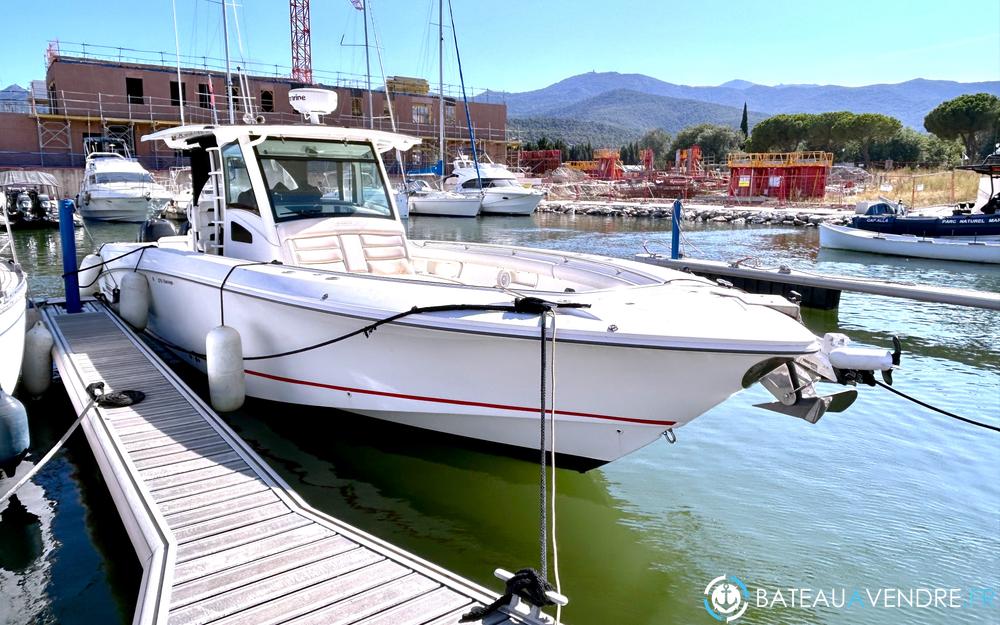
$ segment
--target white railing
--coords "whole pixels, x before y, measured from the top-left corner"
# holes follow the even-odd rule
[[[49,100],[41,100],[31,97],[31,110],[33,115],[51,115],[69,118],[87,117],[101,123],[121,123],[180,122],[180,105],[177,99],[117,94],[78,92],[59,90],[49,94]],[[228,102],[224,94],[216,94],[213,107],[211,98],[196,94],[184,101],[184,117],[187,124],[203,124],[228,123]],[[237,123],[242,123],[244,114],[250,107],[255,118],[261,116],[266,124],[287,124],[302,123],[300,114],[287,112],[262,112],[260,98],[241,96],[234,100],[236,107],[235,116]],[[397,120],[397,132],[428,137],[438,135],[438,126],[432,120],[427,123],[416,123]],[[327,124],[354,127],[368,127],[369,117],[339,114],[326,115],[324,120]],[[479,126],[474,128],[477,141],[507,141],[509,136],[506,127]],[[446,126],[446,136],[450,141],[468,140],[468,133],[465,123],[449,122]],[[392,129],[388,116],[374,118],[374,129],[388,131]]]
[[[108,46],[77,42],[54,41],[49,44],[47,65],[60,58],[68,58],[172,67],[177,63],[177,55],[173,52],[144,50],[117,46]],[[374,76],[369,80],[365,75],[313,68],[313,79],[318,86],[332,86],[359,89],[365,89],[369,83],[378,90],[382,82]],[[257,77],[279,78],[291,81],[291,67],[278,64],[264,63],[259,61],[231,59],[231,67],[241,66],[252,78]],[[224,72],[226,68],[225,59],[211,56],[182,55],[179,60],[183,71]],[[468,92],[475,102],[503,103],[502,95],[484,88],[466,87]],[[443,92],[446,97],[461,99],[462,91],[459,85],[445,84]]]

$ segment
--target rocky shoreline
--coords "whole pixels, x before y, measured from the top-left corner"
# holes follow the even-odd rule
[[[684,204],[682,211],[682,220],[700,223],[711,222],[738,225],[781,225],[807,227],[815,227],[821,223],[844,225],[849,223],[854,213],[853,209],[841,209],[821,207],[758,207]],[[538,212],[577,215],[663,219],[670,219],[672,214],[672,203],[567,201],[543,201],[537,208]]]

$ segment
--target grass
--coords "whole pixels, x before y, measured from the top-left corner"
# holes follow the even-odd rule
[[[874,200],[881,196],[891,199],[900,199],[909,206],[920,207],[952,204],[958,202],[970,202],[976,199],[980,176],[974,172],[959,170],[947,170],[936,172],[916,171],[901,169],[894,171],[873,174],[871,182],[854,196],[858,200]],[[954,173],[954,192],[951,190]],[[890,190],[885,185],[892,186]]]

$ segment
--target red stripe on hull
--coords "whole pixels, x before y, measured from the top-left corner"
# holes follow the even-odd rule
[[[409,400],[506,410],[538,413],[540,408],[498,404],[424,396],[420,396],[332,385],[318,382],[295,379],[249,370],[245,370],[246,374],[281,382],[334,390]],[[573,416],[669,427],[675,425],[675,421],[661,421],[579,412],[555,410],[557,415]]]

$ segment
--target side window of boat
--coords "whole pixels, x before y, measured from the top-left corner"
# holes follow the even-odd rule
[[[245,163],[239,144],[234,143],[225,147],[221,152],[224,165],[226,200],[228,208],[247,210],[259,214],[259,210]]]

